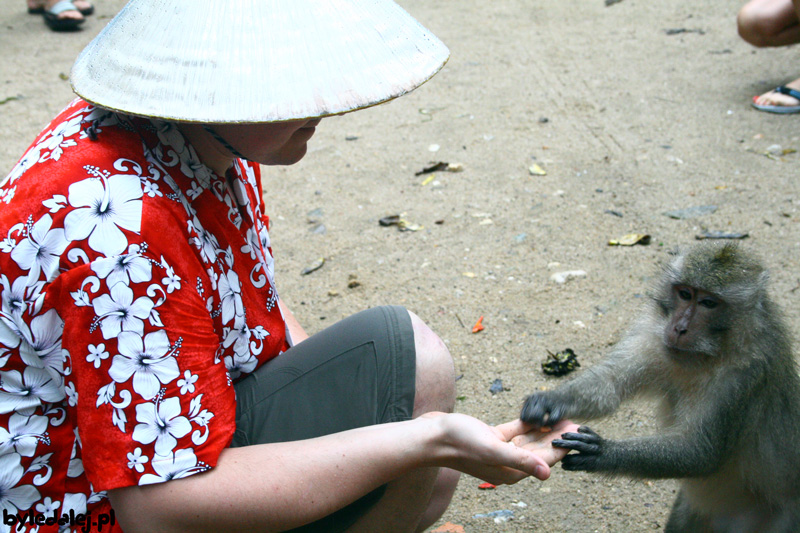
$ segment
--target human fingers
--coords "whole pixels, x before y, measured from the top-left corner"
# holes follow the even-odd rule
[[[510,441],[516,436],[529,430],[519,419],[496,426],[489,426],[479,420],[463,415],[454,414],[444,419],[452,424],[451,433],[457,441],[462,441],[461,450],[462,468],[456,468],[467,473],[493,483],[511,484],[531,475],[545,480],[550,474],[550,466],[539,454],[527,449],[518,447]]]
[[[540,428],[532,426],[523,422],[523,425],[525,429],[524,433],[516,435],[512,440],[517,446],[525,446],[531,444],[544,447],[549,445],[553,439],[557,438],[563,433],[567,431],[573,431],[579,426],[569,421],[561,421],[551,427],[544,427]]]
[[[530,427],[521,420],[517,419],[512,421],[495,426],[494,429],[500,433],[504,441],[508,442],[517,437],[530,431]]]
[[[485,463],[478,465],[479,473],[471,473],[475,476],[495,484],[513,484],[530,476],[543,480],[548,479],[551,473],[550,465],[542,458],[540,452],[518,447],[509,441],[501,447],[496,457],[497,464],[493,465]]]
[[[555,439],[559,439],[563,433],[577,431],[578,425],[567,421],[561,421],[553,427],[551,431],[545,432],[533,430],[514,438],[512,442],[518,446],[526,449],[536,454],[549,465],[551,466],[562,460],[569,451],[562,448],[553,447],[552,443]]]

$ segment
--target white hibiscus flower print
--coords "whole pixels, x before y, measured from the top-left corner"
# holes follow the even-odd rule
[[[159,185],[153,181],[149,180],[143,181],[143,192],[149,196],[149,197],[153,198],[157,196],[161,197],[163,194],[159,189]]]
[[[22,337],[21,331],[24,325],[23,319],[19,316],[11,315],[4,312],[0,311],[0,344],[9,348],[16,348],[20,344]]]
[[[105,339],[115,338],[122,331],[132,331],[142,335],[144,330],[143,320],[149,316],[154,304],[150,298],[143,297],[133,300],[133,290],[123,283],[118,283],[110,288],[110,294],[104,294],[92,300],[92,305],[100,321],[101,330]]]
[[[171,293],[181,288],[181,278],[177,275],[175,273],[172,267],[166,264],[165,268],[166,272],[166,276],[162,278],[161,282],[165,285],[167,293]],[[163,263],[163,256],[162,261]]]
[[[79,477],[83,474],[85,470],[81,458],[73,456],[70,460],[67,472],[67,476],[71,478]]]
[[[213,173],[208,167],[201,162],[199,157],[193,147],[189,145],[187,150],[180,152],[181,166],[181,172],[189,178],[197,179],[201,187],[206,188],[209,186]]]
[[[62,509],[62,514],[69,514],[72,510],[74,515],[83,514],[85,515],[87,511],[87,498],[85,494],[79,493],[66,493],[61,507]]]
[[[240,252],[250,255],[251,259],[261,259],[261,244],[259,235],[255,227],[251,227],[247,228],[246,237],[246,244],[240,248]]]
[[[25,472],[21,464],[21,456],[16,453],[9,453],[4,455],[0,456],[0,509],[9,514],[16,514],[19,510],[23,511],[28,509],[42,497],[37,489],[31,485],[27,485],[17,486]]]
[[[179,398],[174,397],[165,399],[160,402],[140,404],[136,406],[136,417],[138,422],[133,431],[132,437],[135,441],[145,444],[149,444],[155,441],[155,451],[157,455],[164,456],[170,454],[177,444],[177,439],[183,437],[191,431],[191,424],[185,416],[180,416],[181,410]]]
[[[194,393],[195,389],[194,383],[198,380],[199,376],[191,374],[190,370],[185,370],[184,377],[176,382],[180,388],[180,392],[183,396],[187,393]]]
[[[55,160],[59,159],[63,152],[63,148],[76,145],[75,141],[66,139],[79,132],[82,116],[76,116],[56,126],[51,133],[50,137],[43,140],[42,144],[45,149],[51,150],[50,157]]]
[[[78,402],[78,393],[73,382],[68,382],[64,388],[67,397],[68,403],[71,407],[75,407]]]
[[[49,439],[45,437],[48,425],[48,417],[39,415],[25,416],[15,413],[10,416],[8,428],[0,427],[0,453],[5,454],[13,451],[25,457],[32,457],[35,453],[37,445],[40,440],[49,444]]]
[[[186,141],[182,134],[177,128],[174,123],[157,120],[152,120],[153,125],[156,126],[156,132],[159,139],[164,145],[168,145],[175,149],[178,152],[183,152],[186,145]]]
[[[48,208],[51,213],[56,213],[67,206],[67,199],[63,195],[57,194],[51,198],[42,202],[44,206]]]
[[[39,162],[41,154],[42,146],[38,143],[30,149],[20,160],[6,177],[6,178],[0,181],[0,187],[12,184],[26,171]]]
[[[55,279],[58,268],[59,258],[69,244],[63,229],[59,228],[52,229],[52,216],[46,214],[34,224],[27,237],[18,244],[11,253],[11,258],[24,270],[29,271],[26,285],[30,286],[38,282],[42,271],[47,282]]]
[[[225,324],[236,316],[241,316],[244,312],[243,303],[241,293],[241,287],[238,276],[235,271],[230,270],[219,277],[218,285],[219,294],[221,299],[222,315],[222,323]]]
[[[212,234],[205,231],[196,218],[192,224],[193,228],[196,231],[197,235],[189,240],[199,249],[202,259],[208,263],[215,263],[217,256],[220,252],[217,238]]]
[[[99,369],[102,361],[108,358],[110,354],[106,350],[104,342],[97,345],[89,344],[88,347],[88,351],[90,352],[86,357],[86,361],[91,364],[93,364],[96,369]]]
[[[232,378],[238,378],[241,374],[253,372],[258,362],[257,357],[252,353],[250,339],[251,335],[251,331],[247,324],[243,315],[236,315],[233,328],[224,328],[223,337],[223,347],[227,349],[233,346],[234,355],[224,357],[224,362]]]
[[[0,288],[2,288],[2,293],[0,293],[1,305],[2,312],[10,315],[19,316],[26,310],[26,306],[25,291],[27,287],[25,278],[16,278],[12,285],[3,273],[0,277]]]
[[[29,331],[26,326],[23,330],[23,341],[20,346],[20,355],[23,361],[28,365],[40,368],[50,368],[63,375],[63,361],[61,351],[61,340],[64,324],[62,320],[55,309],[50,309],[43,315],[37,316],[32,319]]]
[[[0,344],[10,348],[15,348],[20,344],[25,326],[22,315],[26,308],[25,293],[27,279],[25,277],[17,278],[12,285],[5,275],[0,275],[0,286],[3,290],[0,294]]]
[[[150,261],[146,258],[139,254],[140,247],[134,244],[129,247],[128,253],[112,257],[98,259],[92,262],[91,269],[97,274],[99,278],[107,280],[107,285],[112,286],[120,282],[128,285],[132,282],[138,283],[147,282],[152,279],[152,267]]]
[[[149,460],[148,456],[143,456],[141,448],[137,447],[131,454],[131,452],[127,453],[128,463],[127,468],[134,469],[141,474],[144,470],[144,466]]]
[[[34,507],[38,512],[43,514],[46,516],[53,516],[54,514],[60,506],[62,502],[56,501],[52,501],[50,497],[46,497],[41,501],[43,502],[38,504]]]
[[[65,396],[62,380],[57,379],[52,373],[45,369],[32,367],[27,367],[22,375],[19,371],[14,370],[6,372],[0,372],[0,414],[5,414],[37,406],[44,402],[53,403],[63,400]]]
[[[174,454],[170,453],[166,458],[154,459],[152,466],[158,475],[148,474],[143,475],[139,480],[139,484],[143,485],[164,482],[174,479],[183,478],[195,473],[210,469],[204,462],[198,462],[197,458],[192,449],[179,449]]]
[[[251,373],[255,368],[258,362],[257,358],[249,355],[243,356],[236,354],[232,356],[225,356],[223,360],[231,379],[236,379],[244,374]]]
[[[107,178],[104,174],[103,178],[89,178],[73,184],[69,187],[69,202],[75,209],[66,215],[64,222],[66,237],[70,240],[81,240],[88,237],[88,243],[91,248],[107,256],[119,254],[126,248],[128,242],[121,228],[138,234],[141,227],[142,187],[138,177],[127,175],[114,175]]]
[[[143,340],[140,335],[130,332],[121,332],[118,337],[118,346],[119,354],[114,356],[109,373],[110,377],[119,384],[128,381],[133,375],[133,390],[149,401],[157,395],[161,384],[166,384],[177,378],[180,374],[176,359],[170,352],[171,347],[165,331],[160,330],[147,334]]]

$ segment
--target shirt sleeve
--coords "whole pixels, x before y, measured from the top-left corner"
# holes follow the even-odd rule
[[[204,471],[214,466],[220,453],[229,443],[235,428],[235,397],[227,371],[217,354],[220,342],[205,302],[197,292],[196,283],[180,274],[170,258],[135,245],[119,256],[100,258],[61,275],[58,312],[64,319],[62,353],[65,360],[65,386],[75,392],[70,402],[78,429],[86,475],[96,491],[166,481]],[[171,258],[194,254],[178,241],[172,248]]]

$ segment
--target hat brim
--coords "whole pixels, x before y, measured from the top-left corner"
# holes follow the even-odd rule
[[[383,103],[408,93],[428,80],[443,67],[450,55],[446,46],[391,0],[219,0],[174,1],[170,0],[132,0],[80,54],[69,77],[74,91],[83,99],[100,106],[127,114],[196,123],[264,123],[337,115]]]

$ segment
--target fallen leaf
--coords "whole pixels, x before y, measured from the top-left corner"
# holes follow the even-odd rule
[[[393,225],[397,225],[400,221],[401,215],[391,215],[383,217],[379,220],[379,225],[386,227]]]
[[[445,162],[439,161],[428,166],[419,171],[415,172],[415,176],[418,176],[444,170],[448,168],[449,163]]]
[[[638,244],[645,245],[649,244],[651,240],[651,236],[647,234],[627,234],[617,240],[609,240],[607,245],[614,246],[632,246]]]
[[[472,329],[472,333],[477,333],[483,330],[485,328],[482,324],[483,316],[481,316],[475,324]]]
[[[535,163],[533,165],[529,167],[529,173],[532,175],[536,175],[543,176],[547,174],[547,172],[539,165]]]
[[[307,267],[301,271],[301,275],[307,275],[319,269],[324,265],[325,261],[324,257],[318,259],[318,260],[308,267]]]
[[[10,96],[0,100],[0,105],[4,105],[8,102],[18,100],[22,98],[21,94],[16,96]]]

